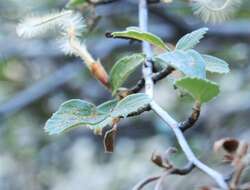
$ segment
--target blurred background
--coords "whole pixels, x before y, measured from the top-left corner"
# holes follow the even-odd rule
[[[186,159],[176,143],[175,138],[170,130],[156,117],[151,113],[145,113],[139,117],[130,118],[121,122],[116,142],[115,153],[105,155],[101,137],[93,135],[89,129],[83,128],[76,129],[58,136],[49,136],[44,132],[43,127],[46,121],[58,108],[61,103],[69,99],[76,98],[84,99],[99,104],[112,98],[108,92],[96,81],[92,79],[88,71],[78,58],[63,55],[58,48],[55,35],[48,35],[41,38],[26,40],[18,38],[15,31],[16,24],[28,14],[49,12],[63,9],[68,2],[64,0],[0,0],[0,153],[0,190],[129,190],[140,180],[148,176],[162,173],[160,169],[150,162],[150,158],[153,151],[161,152],[172,146],[176,147],[179,151],[171,158],[176,165],[181,166],[186,163]],[[232,19],[220,24],[205,24],[198,18],[192,15],[191,9],[187,1],[176,0],[171,4],[155,4],[150,6],[150,21],[149,30],[160,36],[167,42],[174,44],[183,35],[193,30],[203,26],[209,27],[209,33],[196,49],[201,52],[220,57],[228,62],[232,72],[224,76],[210,75],[208,77],[218,82],[221,87],[221,94],[214,100],[203,107],[199,122],[186,133],[188,141],[199,158],[210,165],[227,174],[231,170],[220,164],[220,159],[214,155],[212,150],[213,142],[224,137],[233,137],[249,141],[250,129],[249,125],[250,105],[250,1],[244,1],[237,13]],[[140,52],[140,44],[136,43],[131,44],[124,40],[107,39],[104,34],[108,31],[123,30],[126,26],[137,26],[137,1],[131,0],[126,0],[115,3],[97,6],[93,17],[93,9],[80,9],[90,26],[85,38],[90,50],[96,58],[100,58],[108,72],[117,59],[134,51]],[[191,112],[192,102],[189,97],[180,98],[169,81],[165,79],[155,85],[156,100],[179,121],[186,119]],[[195,189],[199,186],[212,183],[207,176],[195,169],[192,173],[185,177],[173,176],[166,178],[165,184],[168,189]],[[142,76],[139,69],[130,79],[125,86],[130,86]],[[248,172],[244,180],[250,177]],[[148,189],[154,188],[150,185]]]

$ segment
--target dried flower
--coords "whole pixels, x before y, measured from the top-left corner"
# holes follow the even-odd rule
[[[223,21],[230,17],[233,13],[234,14],[237,9],[240,5],[241,4],[241,0],[191,0],[192,6],[194,13],[195,14],[199,16],[206,22],[210,22],[214,23]]]

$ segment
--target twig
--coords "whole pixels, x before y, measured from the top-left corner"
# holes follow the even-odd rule
[[[160,3],[162,1],[160,0],[147,0],[147,3],[150,4]]]
[[[132,41],[132,42],[136,41],[137,42],[141,42],[141,41],[130,37],[116,36],[112,35],[112,32],[106,32],[105,35],[106,38],[121,39]]]
[[[171,174],[180,175],[185,175],[191,172],[195,167],[195,165],[191,162],[190,162],[183,168],[173,168],[173,171],[172,169]]]
[[[156,182],[155,190],[161,190],[163,181],[166,176],[169,175],[186,175],[192,171],[195,167],[195,165],[191,162],[190,162],[183,168],[179,168],[173,167],[172,169],[168,170],[162,174],[163,175],[159,178],[157,184]]]
[[[209,167],[196,158],[196,157],[189,146],[181,130],[178,126],[178,122],[177,122],[163,109],[155,102],[154,101],[149,105],[151,105],[151,109],[164,121],[166,122],[173,131],[174,132],[178,142],[186,156],[188,160],[192,163],[198,168],[209,175],[212,179],[213,178],[222,189],[228,189],[228,187],[224,180],[223,176],[221,174],[214,170]]]
[[[154,82],[154,83],[158,81],[163,79],[173,72],[175,69],[173,67],[169,66],[163,69],[157,73],[155,73],[152,77],[152,78]]]
[[[194,163],[193,165],[190,161],[184,168],[173,168],[168,171],[166,171],[161,175],[155,176],[151,176],[145,179],[144,179],[137,184],[135,186],[132,190],[140,190],[148,184],[155,181],[159,180],[161,181],[161,178],[163,181],[163,178],[167,175],[172,175],[170,174],[177,175],[185,175],[189,173],[195,168]],[[155,186],[159,186],[159,184],[160,183],[162,182],[160,182],[156,184],[158,184],[158,185]]]
[[[148,184],[159,179],[160,179],[161,175],[157,176],[152,176],[145,179],[144,179],[137,184],[132,190],[142,190],[143,188],[144,187]]]
[[[189,146],[180,128],[179,127],[178,122],[175,120],[163,109],[154,101],[152,101],[150,105],[152,110],[164,121],[166,122],[173,131],[183,151],[187,157],[187,159],[197,167],[214,179],[222,189],[228,189],[228,187],[224,180],[223,176],[221,174],[204,164],[199,160],[196,157]],[[154,84],[152,78],[152,63],[148,61],[146,61],[146,62],[143,66],[143,74],[145,81],[145,93],[151,97],[153,97],[153,90]],[[140,29],[143,31],[147,31],[148,17],[148,11],[147,4],[146,0],[139,0],[139,21]],[[152,53],[150,45],[146,42],[143,42],[143,51],[147,56],[149,60],[152,54]]]
[[[174,68],[172,67],[167,67],[162,70],[152,75],[152,79],[154,84],[166,77],[174,71]],[[144,78],[138,81],[136,85],[128,90],[128,94],[131,94],[139,92],[143,87],[144,89],[145,82]]]
[[[193,110],[190,117],[185,121],[179,124],[179,127],[183,132],[190,128],[195,124],[199,117],[200,113],[200,108],[201,106],[199,102],[195,102],[195,103],[192,109],[193,109]]]
[[[97,5],[107,4],[112,3],[119,1],[120,0],[99,0],[101,1],[93,0],[88,0],[86,1],[90,4]]]
[[[248,144],[245,142],[241,142],[238,148],[237,153],[232,163],[233,167],[234,165],[235,170],[230,183],[230,189],[234,190],[238,188],[236,187],[239,185],[241,178],[243,172],[246,167],[246,163],[243,161],[246,155],[247,155],[248,149]]]
[[[235,172],[232,179],[231,178],[230,187],[232,190],[236,190],[236,189],[239,184],[241,176],[245,168],[245,165],[243,164],[239,164],[235,170]]]
[[[162,175],[158,180],[155,186],[154,190],[161,190],[162,189],[162,185],[165,177],[170,174],[168,173],[170,172],[166,172],[162,174]]]
[[[141,114],[146,111],[150,111],[151,109],[151,108],[148,104],[148,106],[142,108],[135,112],[129,114],[127,117],[131,117],[140,115]]]

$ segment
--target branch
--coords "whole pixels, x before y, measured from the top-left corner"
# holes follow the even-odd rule
[[[87,0],[88,3],[94,5],[99,5],[113,3],[118,1],[120,0],[98,0],[100,1],[96,0]]]
[[[160,0],[147,0],[147,3],[150,4],[160,3],[162,1]]]
[[[161,178],[161,175],[157,176],[152,176],[145,179],[144,179],[137,184],[132,190],[142,190],[144,186],[146,186],[148,184]]]
[[[105,35],[106,38],[120,39],[129,40],[131,42],[143,42],[140,40],[129,37],[117,36],[112,35],[112,32],[106,32]]]
[[[162,174],[162,175],[158,180],[155,186],[154,190],[161,190],[162,188],[163,182],[165,177],[169,175],[169,173],[167,172],[165,173]]]
[[[193,110],[190,117],[185,121],[179,124],[179,127],[182,131],[183,132],[190,128],[195,124],[199,117],[200,113],[200,108],[201,106],[199,102],[195,102],[195,103],[192,109],[193,109]]]
[[[131,113],[126,117],[129,117],[138,116],[139,115],[146,111],[150,111],[151,109],[152,108],[148,105],[149,106],[143,107],[143,108],[138,110],[138,111]]]
[[[214,170],[209,167],[196,158],[196,157],[189,146],[180,128],[179,127],[178,122],[174,119],[164,110],[154,101],[153,100],[150,104],[151,108],[162,120],[166,122],[173,131],[174,132],[179,144],[180,145],[188,160],[198,168],[200,169],[214,179],[217,183],[222,189],[228,189],[228,187],[224,180],[223,176],[221,174]],[[152,55],[150,44],[146,42],[143,42],[143,51],[146,55],[148,59],[143,66],[143,74],[145,81],[145,92],[148,96],[153,98],[153,91],[154,85],[152,77],[152,72],[153,68],[152,66],[152,62],[149,61]],[[148,12],[147,1],[145,0],[139,0],[139,25],[141,30],[147,32],[148,18]]]
[[[174,68],[169,66],[170,67],[167,67],[160,71],[152,75],[152,79],[154,84],[163,79],[173,72],[174,70]],[[138,93],[143,87],[144,89],[145,84],[145,80],[144,78],[140,80],[139,80],[136,85],[128,90],[128,94]]]
[[[143,66],[143,74],[145,81],[145,92],[148,96],[153,98],[153,93],[154,83],[152,79],[152,72],[153,68],[152,63],[150,60],[152,56],[152,50],[150,44],[147,42],[143,41],[142,44],[143,53],[145,53],[147,57],[147,59]],[[148,16],[147,1],[145,0],[139,0],[139,26],[141,30],[147,32],[148,30]]]
[[[186,156],[188,160],[192,163],[198,168],[207,174],[216,181],[219,186],[223,189],[228,189],[228,187],[224,180],[223,176],[221,174],[214,170],[209,167],[196,158],[196,157],[189,146],[181,130],[178,126],[178,123],[164,110],[155,102],[153,101],[151,104],[151,108],[162,120],[166,122],[173,131],[174,132],[178,142]]]
[[[195,167],[196,166],[192,163],[190,162],[183,168],[175,168],[175,167],[168,171],[168,170],[164,173],[162,175],[158,180],[157,184],[156,182],[155,190],[160,190],[164,179],[165,177],[172,174],[173,175],[185,175],[191,172]]]
[[[155,181],[160,180],[166,176],[164,175],[172,175],[170,174],[177,175],[185,175],[191,172],[195,167],[192,163],[188,163],[184,168],[174,168],[168,171],[166,171],[161,175],[146,177],[148,178],[144,179],[137,184],[136,184],[132,190],[140,190],[144,188],[144,187],[150,183]],[[159,183],[161,183],[160,181]]]
[[[228,39],[236,41],[240,41],[244,40],[244,42],[248,42],[249,40],[249,35],[250,31],[247,29],[250,23],[246,20],[231,20],[233,21],[228,21],[224,23],[216,24],[217,25],[213,24],[207,25],[210,30],[208,37],[212,37],[211,41],[212,40],[216,40],[223,41],[223,40]],[[179,38],[188,33],[203,26],[196,18],[192,17],[187,17],[183,18],[181,17],[176,14],[174,14],[167,12],[163,6],[159,6],[155,7],[150,7],[150,11],[157,17],[162,20],[162,23],[168,25],[174,29],[176,33],[175,34],[173,40],[179,39]]]
[[[195,165],[191,162],[190,162],[183,168],[174,168],[171,172],[171,174],[180,175],[185,175],[191,172],[195,167]]]

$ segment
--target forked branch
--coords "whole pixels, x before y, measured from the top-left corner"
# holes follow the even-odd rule
[[[181,128],[180,130],[178,122],[174,119],[163,109],[154,101],[150,104],[152,111],[154,111],[174,132],[178,142],[186,156],[189,161],[198,168],[207,174],[216,181],[220,188],[224,189],[228,189],[228,186],[224,180],[223,176],[221,174],[214,170],[209,167],[196,158],[196,157],[189,146],[186,139],[183,134]],[[151,97],[153,98],[154,87],[154,83],[152,77],[152,71],[153,69],[152,62],[148,61],[147,60],[143,66],[143,74],[145,82],[145,93]],[[148,12],[147,1],[145,0],[139,0],[139,25],[141,30],[146,32],[148,27]],[[147,56],[148,59],[150,59],[152,55],[152,51],[149,43],[145,42],[144,41],[142,45],[143,47],[143,51]],[[195,114],[198,115],[200,114]]]

